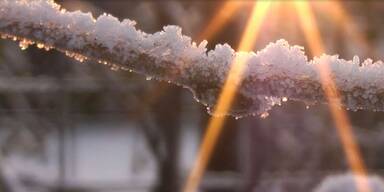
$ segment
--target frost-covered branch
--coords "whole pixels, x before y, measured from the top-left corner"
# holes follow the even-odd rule
[[[344,107],[353,110],[363,109],[378,111],[384,111],[384,66],[381,61],[374,63],[369,59],[361,63],[357,56],[351,61],[340,59],[336,56],[324,55],[309,62],[302,48],[297,46],[289,46],[287,42],[282,40],[270,44],[262,50],[256,53],[235,52],[229,45],[217,45],[214,50],[206,51],[206,40],[198,45],[192,42],[190,37],[182,35],[180,28],[175,26],[164,27],[163,31],[152,34],[145,33],[135,28],[135,22],[127,19],[121,22],[113,16],[104,14],[96,19],[89,13],[83,13],[79,11],[69,12],[62,9],[52,1],[38,0],[0,0],[0,32],[3,38],[9,38],[20,41],[21,48],[25,48],[29,45],[36,43],[37,47],[49,49],[54,48],[80,61],[93,60],[107,65],[114,69],[130,70],[158,80],[168,81],[185,87],[191,90],[197,100],[209,107],[213,106],[223,85],[231,63],[235,58],[244,57],[248,59],[243,80],[238,90],[236,100],[230,112],[233,115],[265,114],[273,105],[279,104],[287,99],[302,101],[308,104],[325,103],[320,78],[316,70],[322,63],[329,63],[335,82],[339,89]]]

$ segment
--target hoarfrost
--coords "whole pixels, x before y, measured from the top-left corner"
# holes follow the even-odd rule
[[[139,73],[157,80],[167,81],[187,88],[193,92],[194,98],[206,106],[208,110],[213,110],[220,91],[226,79],[230,67],[234,60],[244,57],[248,59],[245,65],[246,69],[242,77],[242,81],[236,94],[236,100],[228,114],[236,116],[253,115],[264,117],[268,116],[268,112],[273,106],[280,105],[288,100],[304,102],[307,106],[326,102],[322,89],[319,74],[317,70],[319,65],[328,64],[334,80],[340,92],[343,107],[352,110],[362,109],[376,111],[384,111],[384,66],[381,61],[373,62],[370,58],[362,62],[356,55],[352,60],[341,59],[336,55],[324,55],[309,61],[301,46],[290,46],[286,40],[280,40],[255,53],[235,52],[228,44],[216,45],[215,49],[208,51],[206,47],[208,42],[204,41],[199,44],[192,42],[191,38],[183,35],[181,29],[176,26],[167,26],[161,31],[153,34],[149,34],[136,29],[134,21],[126,19],[121,22],[116,18],[105,13],[96,19],[89,13],[83,13],[79,11],[71,12],[61,9],[59,5],[50,0],[0,0],[0,31],[1,37],[20,41],[22,50],[35,42],[38,48],[54,48],[80,61],[91,60],[104,64],[114,70],[122,69]]]

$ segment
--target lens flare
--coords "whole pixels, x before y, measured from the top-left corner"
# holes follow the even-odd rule
[[[211,118],[207,127],[207,131],[204,136],[197,158],[185,185],[184,192],[195,192],[203,175],[219,135],[222,129],[225,120],[225,116],[219,117],[216,116]],[[239,84],[241,83],[241,79],[247,60],[243,57],[237,57],[233,62],[227,78],[220,95],[213,114],[225,114],[229,109],[234,99],[235,93]],[[250,18],[247,23],[247,25],[237,50],[244,51],[250,51],[254,45],[263,21],[271,2],[269,1],[257,1],[254,5]]]
[[[356,178],[356,186],[359,192],[369,192],[371,191],[368,184],[367,176],[367,172],[362,158],[357,144],[355,140],[349,119],[345,111],[340,107],[342,103],[335,83],[331,77],[331,72],[327,63],[323,63],[318,66],[319,74],[324,92],[328,102],[330,110],[336,125],[339,135],[349,166],[356,175],[360,175],[364,177]],[[316,21],[312,12],[310,5],[307,1],[295,1],[295,6],[297,10],[302,29],[305,35],[305,37],[313,54],[317,56],[324,53],[325,49],[321,38],[319,29],[317,27]]]

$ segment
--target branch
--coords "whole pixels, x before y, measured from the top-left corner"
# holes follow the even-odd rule
[[[289,46],[286,41],[280,40],[275,43],[271,43],[264,49],[256,53],[235,52],[229,45],[217,45],[214,50],[206,51],[206,40],[197,45],[189,37],[182,35],[180,27],[174,26],[166,26],[162,31],[152,34],[145,33],[135,28],[135,22],[127,19],[121,22],[113,16],[104,14],[96,19],[89,13],[83,13],[79,11],[71,12],[66,11],[52,1],[38,0],[25,1],[21,0],[0,0],[0,32],[4,38],[20,41],[22,49],[35,42],[37,47],[49,49],[54,48],[80,61],[91,60],[108,65],[114,70],[122,69],[136,72],[157,80],[166,81],[182,86],[192,91],[194,97],[209,109],[214,106],[224,82],[232,61],[241,57],[247,57],[246,70],[242,78],[243,80],[237,92],[236,100],[229,114],[238,116],[245,115],[263,115],[275,105],[279,105],[288,98],[292,100],[304,102],[308,105],[327,102],[322,90],[319,76],[316,70],[321,63],[329,63],[333,78],[339,89],[344,108],[355,110],[361,109],[377,111],[384,111],[384,64],[380,61],[374,63],[369,59],[361,63],[356,55],[352,61],[340,59],[336,56],[323,55],[309,62],[302,48],[297,46]]]

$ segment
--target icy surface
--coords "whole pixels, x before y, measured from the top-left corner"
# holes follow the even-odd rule
[[[212,109],[223,85],[233,60],[240,56],[248,59],[245,72],[242,77],[243,81],[238,90],[237,98],[229,114],[237,116],[250,115],[268,116],[268,111],[274,106],[290,100],[302,101],[309,105],[326,102],[321,86],[319,74],[317,70],[319,65],[329,64],[332,75],[339,90],[344,107],[351,110],[363,109],[377,111],[384,111],[384,66],[381,61],[375,62],[369,59],[362,62],[356,55],[352,60],[339,59],[338,56],[323,55],[312,60],[308,60],[302,47],[289,45],[285,40],[280,40],[255,53],[237,53],[227,44],[216,46],[214,50],[207,50],[205,40],[199,44],[192,42],[191,38],[183,35],[181,29],[176,26],[166,26],[162,31],[152,34],[148,34],[136,29],[135,22],[128,19],[121,21],[111,15],[105,14],[96,19],[89,13],[83,13],[79,11],[69,12],[62,9],[52,1],[42,0],[0,0],[0,33],[2,37],[20,41],[20,48],[25,49],[30,45],[36,43],[37,47],[48,49],[55,48],[80,61],[91,60],[107,65],[113,70],[123,69],[143,74],[149,79],[154,79],[168,81],[186,87],[192,91],[196,100],[206,105],[208,109]]]
[[[346,174],[344,175],[338,175],[330,176],[324,179],[324,181],[313,191],[316,192],[359,192],[356,188],[356,182],[355,184],[356,178],[354,177],[360,177],[362,176],[357,176],[350,174]],[[368,179],[370,192],[383,192],[384,190],[384,184],[382,180],[378,177],[376,176],[369,176]]]

